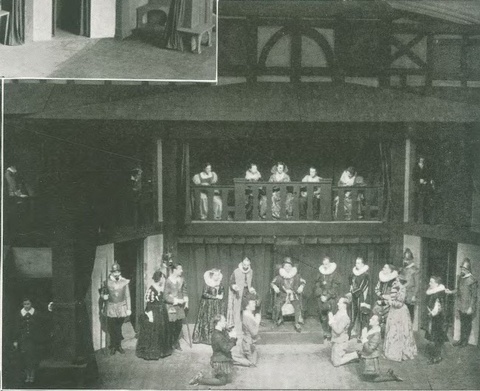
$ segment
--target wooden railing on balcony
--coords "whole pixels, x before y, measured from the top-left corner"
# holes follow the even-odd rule
[[[190,186],[190,206],[187,217],[187,222],[191,220],[222,221],[346,221],[365,220],[369,221],[382,220],[382,186],[332,187],[332,179],[323,179],[317,183],[293,182],[251,182],[244,179],[234,179],[234,185]]]

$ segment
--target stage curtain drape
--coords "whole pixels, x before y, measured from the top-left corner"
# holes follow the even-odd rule
[[[80,28],[79,35],[89,37],[90,35],[90,27],[91,19],[90,21],[91,4],[91,0],[81,0],[80,3]]]
[[[173,49],[183,51],[184,49],[184,44],[182,36],[177,30],[181,25],[185,17],[186,7],[186,0],[172,0],[171,2],[166,24],[165,35],[165,46],[170,49]]]
[[[382,215],[384,221],[388,221],[390,217],[391,193],[391,146],[389,142],[383,140],[379,143],[382,171],[383,195],[383,208]]]
[[[307,283],[305,291],[304,304],[308,315],[316,315],[316,302],[313,296],[314,285],[323,256],[329,255],[336,264],[341,276],[341,294],[346,294],[349,290],[348,278],[351,273],[357,256],[362,256],[370,266],[369,272],[372,283],[371,296],[374,286],[378,280],[378,273],[386,262],[395,262],[389,259],[388,255],[389,249],[387,244],[323,244],[301,245],[247,244],[226,244],[214,243],[210,244],[198,243],[179,243],[178,248],[178,254],[179,262],[183,265],[189,289],[191,309],[188,320],[194,323],[203,286],[203,275],[206,270],[215,267],[222,269],[225,284],[228,284],[228,280],[231,274],[246,255],[251,259],[254,272],[254,279],[253,284],[263,302],[262,311],[264,315],[269,315],[271,311],[271,296],[270,283],[273,278],[278,265],[282,263],[284,257],[290,256],[297,265],[300,273]]]
[[[25,43],[25,0],[3,0],[2,5],[2,9],[10,12],[9,23],[6,42],[7,44],[12,46],[21,45]]]

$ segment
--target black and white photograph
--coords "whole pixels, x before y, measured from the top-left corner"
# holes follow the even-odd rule
[[[112,79],[216,81],[216,0],[1,0],[0,5],[0,76],[8,78]]]
[[[2,90],[2,389],[206,390],[211,389],[480,390],[480,153],[480,3],[464,0],[221,0],[208,9],[216,18],[213,41],[216,82],[200,82],[187,70],[184,81],[152,82],[140,70],[135,80],[65,78],[3,78]],[[193,41],[183,35],[184,52],[174,53],[200,59],[210,48],[204,45],[201,53],[191,53]]]

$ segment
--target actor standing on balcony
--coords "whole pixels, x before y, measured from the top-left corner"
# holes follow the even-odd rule
[[[171,268],[171,273],[166,282],[165,287],[165,293],[164,295],[168,313],[169,321],[170,346],[177,350],[182,350],[180,346],[179,340],[182,330],[183,322],[186,317],[186,311],[188,311],[189,303],[189,299],[187,293],[187,289],[185,280],[183,276],[183,267],[179,264],[174,264]]]
[[[105,306],[106,310],[107,322],[108,330],[110,338],[110,354],[114,355],[116,351],[122,354],[126,353],[121,346],[121,341],[123,340],[122,327],[127,317],[131,316],[131,302],[129,284],[131,281],[121,276],[121,269],[119,264],[116,262],[112,265],[110,274],[107,283],[107,294],[103,295],[103,298],[106,302]]]
[[[349,332],[350,336],[360,337],[362,330],[368,325],[368,316],[370,312],[371,306],[367,303],[369,290],[370,280],[368,272],[369,270],[369,266],[365,264],[363,257],[357,257],[350,278],[350,292],[352,296],[351,313],[351,324]]]
[[[242,332],[242,328],[241,311],[247,301],[251,299],[256,299],[256,292],[252,285],[253,272],[251,268],[251,263],[250,258],[246,257],[239,265],[237,269],[235,269],[230,278],[229,285],[229,293],[227,315],[227,328],[234,326],[236,333],[240,336]]]
[[[322,263],[319,268],[319,273],[316,280],[314,293],[317,300],[320,318],[324,334],[324,338],[328,339],[331,338],[331,330],[329,324],[328,312],[336,312],[336,303],[339,292],[340,282],[336,263],[330,261],[332,260],[327,256],[323,258]]]
[[[412,322],[414,321],[415,307],[417,299],[418,293],[418,282],[419,268],[415,264],[414,258],[413,254],[409,248],[406,248],[404,254],[403,267],[400,273],[406,278],[406,285],[405,283],[406,292],[405,303],[409,311]]]
[[[269,179],[269,182],[291,182],[290,177],[287,173],[289,168],[282,162],[278,162],[274,167],[273,165],[271,172],[272,174]],[[272,196],[272,214],[273,218],[278,219],[281,217],[281,210],[282,204],[280,188],[274,186]],[[293,213],[293,200],[294,198],[292,193],[287,192],[285,201],[285,207],[286,217],[292,217]]]
[[[459,340],[454,342],[453,346],[463,347],[468,345],[468,340],[469,340],[472,328],[472,322],[476,312],[477,307],[478,281],[473,276],[471,272],[471,262],[469,258],[465,258],[460,268],[460,274],[457,279],[457,289],[453,291],[446,289],[446,294],[456,294],[456,304],[461,328]]]
[[[247,195],[246,208],[246,215],[248,220],[251,220],[253,218],[253,214],[258,212],[261,218],[265,218],[266,212],[266,198],[264,190],[261,187],[259,190],[259,210],[254,212],[253,207],[253,195],[251,190],[247,190],[246,195]],[[245,179],[250,182],[256,182],[260,181],[262,177],[261,174],[258,170],[257,164],[253,163],[249,163],[249,167],[246,171],[245,175]]]
[[[212,269],[204,272],[204,280],[205,284],[193,333],[193,343],[211,344],[211,338],[213,330],[213,320],[216,315],[226,315],[226,302],[224,286],[222,284],[223,275],[219,269]]]
[[[300,193],[299,204],[300,219],[307,219],[307,209],[308,207],[307,192],[304,187]],[[321,189],[319,186],[314,188],[313,197],[313,219],[319,219],[320,205]],[[318,183],[322,178],[317,175],[317,171],[315,167],[311,167],[309,170],[309,174],[305,176],[302,180],[302,182],[309,183]]]
[[[283,266],[279,269],[279,273],[274,279],[271,284],[271,288],[275,291],[275,296],[272,320],[278,325],[283,324],[283,315],[287,315],[284,310],[286,304],[289,304],[293,307],[295,319],[295,329],[297,332],[301,332],[301,324],[304,323],[302,315],[302,311],[303,307],[302,302],[302,297],[306,281],[299,276],[297,269],[297,267],[293,266],[291,258],[287,257],[284,260]]]
[[[203,167],[203,171],[198,174],[194,175],[193,179],[194,185],[208,186],[216,184],[218,181],[218,177],[216,173],[212,171],[212,167],[210,163],[205,163]],[[222,215],[222,206],[223,208],[222,200],[218,191],[215,191],[213,198],[213,215],[215,220],[220,220]],[[201,220],[206,220],[208,212],[208,197],[206,192],[202,191],[200,193],[200,199],[199,212]]]
[[[419,157],[417,165],[413,169],[412,175],[414,186],[414,193],[415,197],[414,206],[414,221],[416,222],[428,224],[430,221],[431,206],[433,197],[434,187],[434,180],[431,171],[426,162],[424,157]]]

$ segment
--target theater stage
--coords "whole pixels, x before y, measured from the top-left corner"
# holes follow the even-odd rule
[[[401,384],[396,382],[375,384],[359,381],[358,364],[353,363],[336,369],[330,364],[330,342],[324,344],[310,343],[295,345],[287,344],[259,344],[259,362],[256,368],[236,367],[233,383],[220,389],[378,389],[478,389],[480,385],[480,374],[478,370],[480,362],[480,350],[472,345],[461,349],[451,347],[450,343],[446,344],[444,350],[444,361],[434,366],[428,366],[425,354],[425,342],[422,336],[418,334],[419,357],[415,360],[401,363],[381,360],[382,368],[386,369],[390,367],[405,380]],[[209,360],[211,353],[211,347],[204,345],[195,345],[191,348],[182,340],[183,352],[176,352],[170,357],[162,360],[150,362],[139,359],[135,356],[133,340],[127,345],[128,349],[125,355],[107,356],[97,351],[97,357],[101,380],[100,388],[107,389],[208,389],[208,386],[189,386],[188,381],[200,370],[209,371]],[[270,322],[266,319],[262,334],[263,338]]]
[[[0,45],[0,75],[9,78],[32,77],[38,78],[97,79],[140,79],[205,80],[216,80],[216,47],[214,34],[212,47],[202,46],[202,54],[163,49],[134,37],[122,40],[110,38],[102,39],[94,39],[77,36],[70,36],[65,39],[57,39],[41,42],[29,42],[21,46],[10,46]]]

